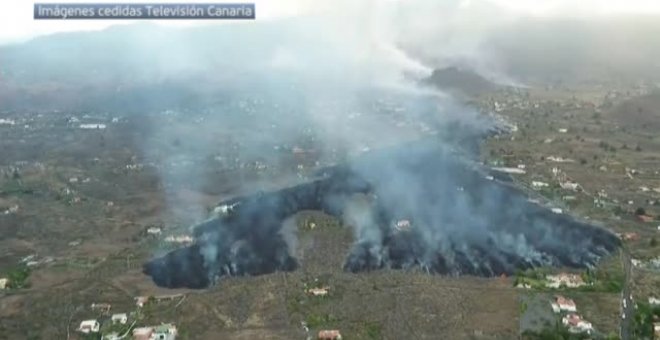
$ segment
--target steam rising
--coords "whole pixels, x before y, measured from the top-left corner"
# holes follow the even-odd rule
[[[146,265],[144,270],[160,285],[170,287],[203,287],[229,275],[255,275],[295,269],[298,265],[291,252],[290,216],[301,210],[321,210],[338,217],[354,230],[355,243],[345,262],[344,269],[353,272],[386,268],[399,269],[419,268],[436,274],[493,276],[512,273],[516,270],[544,266],[593,267],[598,260],[618,248],[618,238],[605,230],[576,221],[569,216],[551,213],[548,209],[529,202],[521,192],[504,184],[488,180],[479,167],[432,141],[424,141],[368,154],[345,166],[327,170],[324,178],[282,190],[223,202],[221,206],[235,205],[228,215],[211,219],[195,229],[198,244],[171,253]],[[410,221],[410,229],[397,228],[396,224],[403,220]],[[197,256],[189,253],[202,254],[203,259],[195,263],[185,262]]]

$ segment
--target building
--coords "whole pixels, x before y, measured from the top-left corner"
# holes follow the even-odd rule
[[[592,332],[593,328],[592,324],[588,321],[584,320],[577,314],[569,314],[561,319],[564,326],[568,327],[569,332],[576,333],[586,333],[590,334]]]
[[[133,340],[175,340],[178,333],[177,328],[172,324],[162,324],[158,326],[154,326],[140,327],[133,329]]]
[[[3,290],[8,288],[9,284],[9,279],[5,278],[0,278],[0,290]]]
[[[175,235],[170,235],[165,238],[166,242],[182,244],[191,244],[195,241],[194,240],[191,236],[187,235],[181,235],[173,236]]]
[[[637,233],[633,232],[628,232],[624,233],[617,233],[616,235],[621,239],[625,241],[635,241],[639,240],[639,236]]]
[[[549,184],[544,182],[538,181],[532,181],[532,187],[537,188],[549,187]]]
[[[327,287],[323,287],[321,288],[312,288],[307,290],[307,293],[314,296],[326,296],[328,293],[328,289]]]
[[[121,313],[117,314],[113,314],[111,317],[111,320],[113,324],[117,324],[118,323],[122,324],[126,324],[128,320],[128,317],[126,313]]]
[[[395,228],[400,231],[409,231],[411,228],[412,227],[410,221],[408,220],[399,220],[401,221],[397,221],[395,225]]]
[[[555,313],[564,312],[576,312],[577,310],[575,302],[572,300],[559,295],[555,297],[555,301],[550,303],[553,310]]]
[[[80,129],[105,129],[107,125],[103,124],[81,124],[79,125]]]
[[[147,234],[148,234],[156,236],[160,235],[162,232],[161,228],[157,227],[151,227],[147,229]]]
[[[139,296],[135,298],[136,306],[141,308],[142,307],[149,301],[149,297],[147,296]]]
[[[561,273],[557,275],[547,275],[546,277],[547,283],[546,281],[546,286],[550,288],[559,288],[563,286],[570,288],[574,288],[586,285],[586,284],[580,275],[577,274]]]
[[[660,339],[660,322],[656,322],[655,324],[654,322],[654,334],[656,339]]]
[[[110,311],[111,307],[111,305],[107,303],[92,303],[91,305],[91,309],[95,311],[100,311],[104,313],[108,313]]]
[[[88,334],[91,333],[95,333],[99,332],[100,328],[100,323],[96,320],[84,320],[86,321],[82,321],[78,329],[80,332]]]
[[[654,297],[649,297],[648,300],[649,304],[653,306],[660,306],[660,298]]]
[[[176,326],[168,323],[169,324],[162,324],[153,328],[153,333],[150,340],[175,340],[178,333]]]
[[[134,340],[150,340],[152,339],[153,331],[153,327],[136,327],[138,328],[134,328],[132,332]]]
[[[338,330],[320,330],[318,334],[318,339],[321,340],[340,340],[343,338]]]
[[[568,181],[566,182],[561,182],[560,185],[561,188],[567,190],[577,191],[580,187],[579,183]]]

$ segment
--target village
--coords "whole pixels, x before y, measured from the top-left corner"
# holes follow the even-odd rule
[[[484,161],[490,163],[494,172],[505,174],[507,179],[528,190],[531,202],[546,206],[558,214],[572,214],[612,229],[623,243],[623,251],[618,271],[625,271],[626,275],[593,270],[580,273],[565,272],[532,271],[516,275],[515,287],[541,292],[554,291],[572,291],[579,295],[594,292],[620,293],[618,318],[621,325],[631,322],[633,329],[646,329],[638,337],[658,328],[660,319],[641,301],[651,300],[658,281],[660,222],[660,183],[659,160],[652,150],[659,150],[650,130],[638,127],[632,132],[634,122],[621,120],[614,115],[623,107],[641,112],[650,108],[633,104],[637,97],[652,96],[650,87],[642,84],[626,90],[613,90],[581,99],[573,94],[561,94],[561,89],[548,90],[555,93],[551,98],[538,91],[521,92],[505,91],[501,95],[484,98],[480,101],[484,107],[505,114],[516,127],[510,135],[492,139],[484,152]],[[561,322],[572,332],[591,332],[594,326],[576,313],[562,317]],[[574,306],[572,300],[557,295],[552,309],[568,301],[567,306]],[[648,313],[649,321],[638,321],[648,316],[639,316],[630,320],[633,314]],[[562,312],[575,313],[572,307],[558,308]],[[528,149],[522,149],[517,145],[527,145]]]
[[[299,223],[310,238],[301,246],[327,250],[320,259],[307,248],[305,255],[320,263],[331,261],[332,274],[342,279],[316,285],[295,275],[236,279],[209,293],[221,300],[231,298],[221,290],[227,289],[249,302],[254,295],[264,299],[266,308],[255,303],[244,316],[232,299],[206,317],[175,316],[164,311],[185,309],[193,316],[212,309],[203,299],[188,292],[172,294],[154,290],[153,283],[140,272],[140,264],[156,254],[195,243],[189,227],[205,220],[210,214],[229,215],[233,206],[216,207],[216,203],[228,197],[308,180],[316,170],[386,145],[444,135],[429,121],[410,115],[412,103],[401,103],[392,98],[379,98],[367,102],[384,126],[364,127],[368,113],[355,111],[346,116],[341,105],[331,103],[318,107],[319,119],[337,122],[348,120],[358,129],[375,130],[347,150],[321,145],[328,138],[312,124],[292,132],[273,112],[291,115],[290,108],[258,98],[240,98],[212,110],[198,112],[175,108],[139,115],[98,112],[52,113],[1,112],[0,131],[2,142],[0,172],[0,222],[3,226],[0,298],[12,302],[1,314],[8,334],[25,333],[19,321],[36,311],[27,306],[59,296],[73,299],[89,286],[91,290],[76,301],[58,301],[72,310],[43,317],[56,319],[61,338],[91,335],[111,339],[184,339],[208,327],[228,337],[242,332],[241,325],[263,330],[275,329],[284,339],[303,334],[308,339],[368,338],[379,338],[392,321],[382,319],[347,322],[360,314],[354,309],[336,307],[347,299],[387,300],[395,289],[404,289],[411,297],[426,298],[429,289],[451,302],[453,278],[426,278],[424,273],[392,274],[405,289],[386,284],[391,278],[369,274],[361,281],[336,271],[352,237],[337,226],[339,222],[317,217]],[[517,322],[520,295],[541,295],[538,315],[549,311],[565,330],[595,335],[617,334],[624,319],[657,332],[659,320],[654,319],[660,268],[660,181],[657,138],[654,131],[640,128],[612,113],[621,104],[650,93],[648,87],[639,85],[625,90],[585,91],[585,95],[564,94],[558,89],[502,90],[473,100],[483,113],[507,126],[507,132],[493,136],[482,145],[482,162],[492,170],[487,179],[508,182],[527,191],[530,201],[559,214],[569,214],[612,230],[622,240],[623,252],[599,267],[581,271],[564,269],[522,273],[514,277],[485,281],[459,277],[480,292],[490,290],[506,297],[509,310],[488,312],[484,318],[508,315],[507,329],[491,324],[491,331],[505,338],[527,330]],[[434,300],[427,319],[405,321],[432,330],[445,302]],[[267,291],[287,291],[287,296],[242,293],[238,283],[250,285],[253,280]],[[395,233],[412,233],[416,229],[412,220],[400,219],[390,226]],[[250,131],[279,136],[281,140],[240,138]],[[214,113],[236,108],[235,115],[217,123]],[[258,126],[240,126],[238,117],[251,116]],[[150,304],[168,307],[147,317],[144,312]],[[108,285],[111,292],[101,301],[96,291]],[[326,272],[323,265],[312,265],[314,275]],[[363,297],[345,293],[358,286]],[[638,322],[629,309],[648,318]],[[623,274],[627,257],[632,273]],[[400,307],[380,302],[372,306]],[[227,127],[220,133],[214,130],[217,125]],[[407,302],[414,306],[421,303],[413,298]],[[471,293],[462,298],[472,301]],[[288,289],[277,288],[286,282]]]

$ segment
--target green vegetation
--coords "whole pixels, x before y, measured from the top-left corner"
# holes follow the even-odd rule
[[[305,321],[310,328],[321,328],[329,326],[332,326],[340,320],[331,314],[327,314],[319,315],[311,314],[306,317]]]
[[[104,323],[101,329],[101,334],[109,334],[114,332],[120,334],[120,335],[126,333],[130,330],[130,323],[126,324],[116,323],[111,322],[113,321],[109,321]]]
[[[370,339],[382,339],[382,327],[379,323],[375,322],[367,322],[365,326],[366,334],[367,338]]]
[[[587,270],[581,274],[582,278],[587,285],[574,288],[563,287],[555,288],[550,288],[546,286],[546,275],[550,274],[550,268],[537,268],[524,271],[518,271],[515,273],[514,286],[521,284],[528,284],[532,289],[549,291],[550,290],[569,290],[587,292],[601,292],[616,293],[622,290],[624,279],[623,273],[618,272],[612,272],[604,270]]]
[[[16,289],[25,288],[29,287],[27,280],[30,274],[30,268],[24,265],[19,266],[12,269],[8,272],[6,277],[9,279],[8,288],[12,289]]]
[[[643,302],[637,303],[637,308],[634,315],[632,331],[634,339],[653,339],[654,335],[654,329],[653,325],[654,321],[654,318],[660,318],[660,306],[652,306],[649,304]]]
[[[0,186],[0,196],[25,195],[29,195],[34,193],[34,189],[30,187],[24,185],[21,180],[17,179],[12,179],[14,180],[7,181],[4,185]]]
[[[570,333],[566,327],[557,322],[553,327],[549,327],[537,332],[532,331],[528,330],[522,333],[522,339],[535,340],[579,340],[592,338],[586,334],[574,334]]]
[[[602,292],[617,293],[622,290],[624,281],[625,280],[624,273],[620,272],[611,272],[604,270],[587,270],[581,275],[587,284],[589,285],[580,287],[577,290],[591,292]]]

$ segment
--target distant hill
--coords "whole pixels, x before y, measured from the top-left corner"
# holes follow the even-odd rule
[[[424,82],[445,91],[455,94],[470,96],[477,96],[497,89],[501,86],[488,80],[476,73],[470,70],[460,69],[456,67],[447,67],[449,68],[438,69],[434,70],[431,76],[425,79]]]

